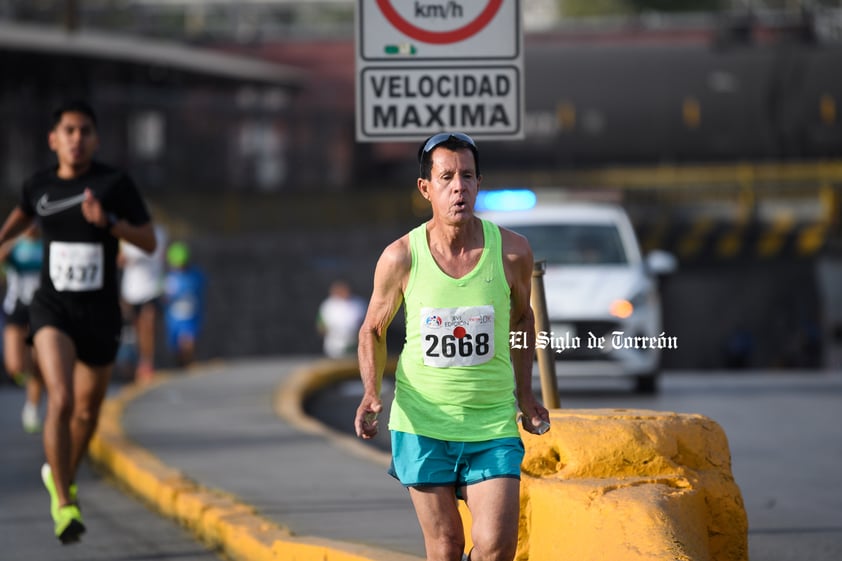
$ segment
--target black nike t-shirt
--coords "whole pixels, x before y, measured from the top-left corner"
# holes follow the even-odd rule
[[[151,220],[145,203],[130,177],[125,173],[95,161],[89,170],[80,177],[68,180],[57,177],[57,166],[38,172],[24,183],[20,205],[21,210],[38,221],[44,243],[44,254],[40,289],[52,295],[70,299],[87,301],[103,299],[103,303],[118,303],[117,264],[118,240],[105,229],[89,223],[82,214],[81,205],[85,189],[90,189],[106,211],[135,225],[143,225]]]

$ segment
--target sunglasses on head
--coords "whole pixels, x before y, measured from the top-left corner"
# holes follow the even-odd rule
[[[419,159],[423,155],[428,153],[441,144],[451,139],[459,140],[468,143],[475,151],[477,148],[473,139],[466,134],[457,132],[444,132],[446,133],[441,133],[431,136],[424,145],[419,155]]]

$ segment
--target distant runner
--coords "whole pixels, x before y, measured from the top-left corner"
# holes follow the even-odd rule
[[[72,101],[61,106],[53,114],[53,125],[48,137],[49,145],[56,155],[57,165],[36,173],[24,183],[20,204],[11,211],[0,231],[0,244],[8,242],[38,220],[44,241],[44,261],[40,284],[30,308],[30,329],[47,391],[47,408],[44,426],[44,445],[47,462],[42,466],[42,478],[50,496],[56,537],[64,544],[77,541],[85,528],[77,500],[76,473],[96,426],[119,345],[122,325],[117,274],[118,239],[122,238],[148,252],[154,251],[156,244],[152,222],[145,203],[131,179],[124,173],[93,160],[99,143],[95,113],[86,102]]]

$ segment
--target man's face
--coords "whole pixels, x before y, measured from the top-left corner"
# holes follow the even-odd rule
[[[98,146],[98,138],[94,124],[88,116],[79,112],[65,112],[60,121],[49,134],[49,146],[56,153],[60,166],[76,169],[86,168],[90,163]]]
[[[481,178],[476,175],[475,164],[473,153],[468,149],[462,149],[454,151],[439,147],[434,149],[432,153],[431,180],[418,179],[418,187],[421,192],[431,203],[434,215],[450,223],[456,224],[468,222],[473,216],[474,207]]]

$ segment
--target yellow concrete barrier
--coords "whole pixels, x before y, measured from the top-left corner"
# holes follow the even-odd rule
[[[643,410],[553,410],[551,431],[541,437],[523,433],[526,453],[522,469],[521,527],[517,560],[556,561],[560,559],[645,561],[743,561],[748,559],[747,519],[739,488],[732,476],[727,436],[718,424],[705,416]]]

